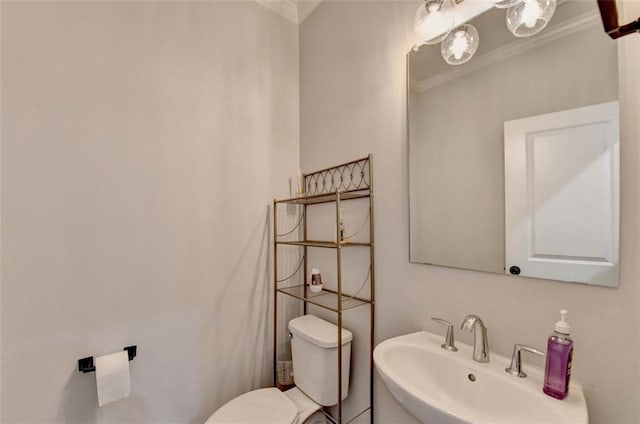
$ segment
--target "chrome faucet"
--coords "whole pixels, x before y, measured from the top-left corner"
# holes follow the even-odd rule
[[[449,351],[454,352],[459,351],[455,346],[453,328],[453,324],[441,318],[431,317],[431,319],[440,324],[447,326],[447,331],[445,341],[445,343],[441,345],[442,348]]]
[[[513,376],[522,378],[526,378],[527,375],[522,369],[521,351],[525,351],[542,356],[545,356],[545,353],[536,349],[531,347],[518,344],[515,344],[513,350],[511,362],[509,367],[504,370]]]
[[[463,321],[460,328],[463,330],[472,331],[474,332],[474,343],[473,360],[478,362],[485,363],[489,362],[489,348],[487,336],[487,330],[482,321],[477,315],[467,315]]]

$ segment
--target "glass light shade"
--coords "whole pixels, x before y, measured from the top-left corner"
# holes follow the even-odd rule
[[[419,44],[435,44],[441,41],[448,35],[453,27],[455,18],[454,13],[455,4],[454,0],[425,0],[417,10],[414,23],[414,28]]]
[[[514,6],[523,1],[524,0],[491,0],[491,4],[495,7],[501,9],[505,9]]]
[[[555,12],[556,4],[556,0],[523,0],[522,2],[509,8],[506,14],[506,23],[509,30],[517,37],[527,37],[536,34],[544,29]]]
[[[478,49],[479,41],[479,35],[477,30],[473,25],[465,24],[456,28],[442,41],[441,48],[441,53],[445,61],[451,65],[459,65],[469,61]]]

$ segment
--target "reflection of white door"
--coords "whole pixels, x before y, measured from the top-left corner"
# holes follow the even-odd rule
[[[618,101],[601,104],[510,121],[504,123],[505,151],[505,208],[506,272],[534,277],[618,286],[619,188]]]

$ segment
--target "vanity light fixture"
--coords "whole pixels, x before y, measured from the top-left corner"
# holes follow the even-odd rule
[[[455,18],[453,13],[456,3],[452,0],[425,0],[417,10],[414,23],[414,29],[420,44],[435,44],[447,37],[453,27]]]
[[[477,50],[479,43],[479,35],[477,30],[473,25],[465,24],[454,29],[441,43],[441,52],[442,56],[447,63],[451,65],[457,65],[462,64],[470,60]]]
[[[522,1],[523,0],[491,0],[491,4],[495,7],[501,9],[505,9],[516,5]]]
[[[455,20],[454,12],[456,5],[465,0],[423,0],[416,13],[414,28],[418,42],[414,45],[413,50],[417,51],[421,44],[435,44],[442,41],[441,48],[442,56],[449,65],[460,65],[470,60],[477,50],[479,42],[479,34],[475,27],[469,24],[461,25],[452,30]],[[506,16],[506,24],[509,30],[517,37],[526,37],[534,35],[543,30],[547,25],[555,11],[557,0],[489,0],[493,6],[500,9],[507,9]]]
[[[527,37],[536,34],[544,29],[555,12],[556,4],[556,0],[522,0],[521,2],[509,8],[506,14],[506,23],[509,30],[517,37]]]

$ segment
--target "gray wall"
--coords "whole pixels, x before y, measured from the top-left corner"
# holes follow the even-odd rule
[[[637,142],[640,135],[639,112],[640,39],[632,35],[619,41],[621,128],[621,276],[619,289],[610,289],[524,278],[514,279],[506,276],[409,263],[407,180],[406,70],[405,55],[410,48],[412,23],[417,5],[412,2],[323,2],[300,27],[301,161],[304,169],[315,169],[361,156],[369,152],[374,153],[376,217],[376,337],[378,341],[423,328],[440,334],[443,329],[429,321],[429,316],[440,316],[459,323],[468,312],[480,315],[488,326],[492,351],[508,356],[514,343],[523,343],[543,348],[561,307],[569,309],[576,346],[573,377],[584,385],[593,423],[628,423],[640,421],[639,364],[633,359],[639,356],[640,280],[640,224],[640,147]],[[412,421],[377,380],[376,385],[377,423],[407,423]],[[626,21],[640,14],[637,1],[624,3],[631,10]],[[457,336],[463,342],[472,344],[472,334],[458,331]]]
[[[298,26],[255,3],[245,2],[2,2],[2,422],[145,422],[201,422],[224,402],[242,392],[271,383],[269,205],[272,198],[288,194],[287,178],[299,167],[298,120]],[[77,358],[108,353],[136,343],[140,354],[131,364],[132,396],[98,409],[95,391],[95,375],[77,373]]]

